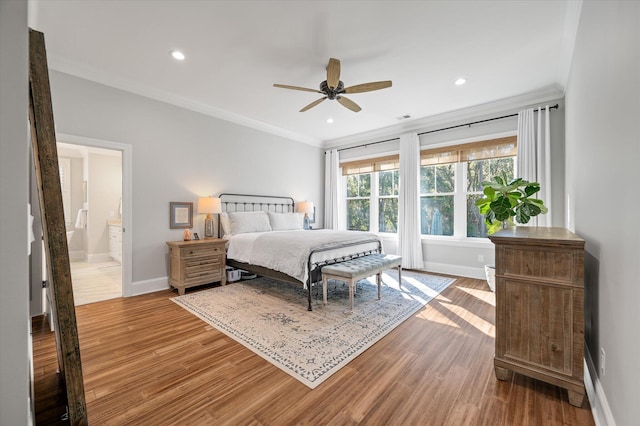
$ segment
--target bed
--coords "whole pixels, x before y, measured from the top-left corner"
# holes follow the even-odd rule
[[[381,241],[375,234],[359,231],[303,230],[303,214],[295,212],[295,203],[292,197],[266,196],[224,193],[220,195],[223,213],[219,215],[221,234],[227,241],[227,265],[263,276],[269,277],[301,285],[308,291],[308,309],[312,311],[311,298],[312,287],[320,283],[322,266],[382,251]]]

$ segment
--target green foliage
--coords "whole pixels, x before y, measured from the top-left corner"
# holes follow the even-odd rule
[[[484,215],[488,234],[492,234],[507,225],[524,224],[528,223],[532,217],[547,213],[548,209],[544,205],[543,201],[532,197],[536,193],[540,191],[540,184],[536,182],[529,182],[520,178],[509,181],[505,175],[495,177],[490,181],[482,181],[484,196],[474,203],[479,209],[480,213]]]
[[[500,158],[492,158],[467,161],[467,190],[469,193],[467,196],[467,237],[486,237],[488,233],[486,224],[483,216],[475,204],[476,200],[483,197],[482,191],[483,191],[482,181],[489,180],[494,176],[505,176],[509,179],[513,179],[514,173],[515,157],[504,157]]]

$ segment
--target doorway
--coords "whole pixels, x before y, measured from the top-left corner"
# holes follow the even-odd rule
[[[58,135],[58,155],[61,172],[61,182],[75,306],[130,295],[131,282],[130,243],[128,228],[130,221],[130,164],[131,146],[122,144],[68,135]]]

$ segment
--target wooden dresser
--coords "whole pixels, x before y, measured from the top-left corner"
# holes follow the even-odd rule
[[[584,336],[584,240],[564,228],[516,227],[499,231],[489,237],[495,245],[496,275],[496,329],[494,366],[496,377],[501,380],[511,379],[512,371],[567,389],[570,404],[581,407],[585,393],[583,374]]]
[[[183,295],[186,288],[220,281],[222,285],[226,285],[226,274],[225,265],[226,261],[225,250],[225,240],[215,238],[200,240],[167,242],[169,249],[169,284],[173,287],[177,289],[179,294]]]

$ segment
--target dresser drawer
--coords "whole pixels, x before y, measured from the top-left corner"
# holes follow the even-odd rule
[[[497,251],[502,251],[496,255],[503,261],[496,265],[496,274],[501,275],[516,276],[530,278],[542,278],[550,280],[558,281],[569,284],[575,281],[575,275],[577,270],[574,258],[574,251],[570,250],[550,250],[544,251],[534,248],[521,248],[506,246],[497,248]]]

